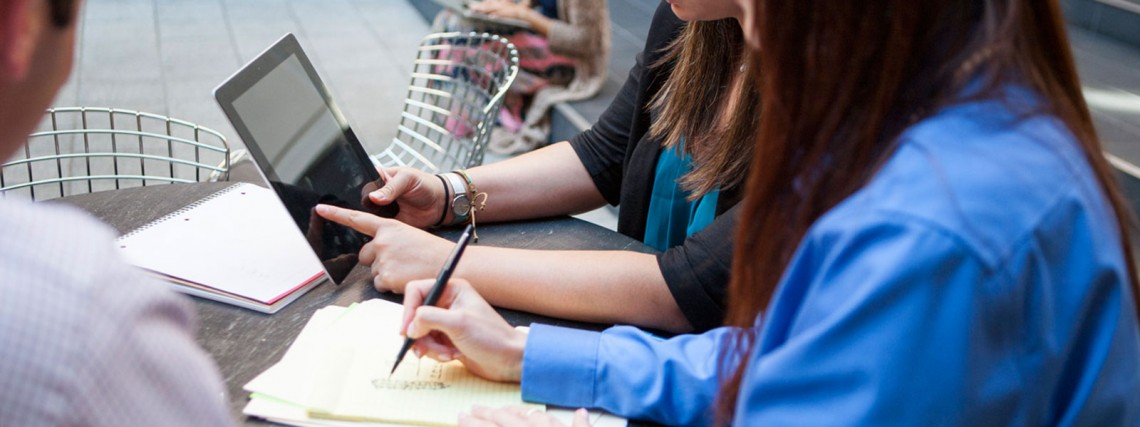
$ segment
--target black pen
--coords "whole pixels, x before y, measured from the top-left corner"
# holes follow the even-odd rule
[[[458,241],[456,246],[450,256],[441,269],[433,286],[422,305],[435,305],[441,296],[451,275],[456,267],[461,256],[471,238],[473,230],[473,224],[468,224]],[[407,337],[398,354],[389,376],[393,374],[404,357],[414,342],[414,339]]]

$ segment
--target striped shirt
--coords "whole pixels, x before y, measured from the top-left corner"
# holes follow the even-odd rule
[[[193,340],[195,317],[189,302],[124,263],[112,249],[112,234],[105,226],[69,208],[36,204],[12,198],[0,199],[0,417],[2,426],[226,426],[233,425],[220,375],[212,360]]]

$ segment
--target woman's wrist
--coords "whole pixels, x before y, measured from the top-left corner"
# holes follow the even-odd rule
[[[513,334],[508,341],[511,362],[507,369],[506,377],[511,381],[521,383],[522,371],[526,345],[529,329],[525,327],[516,327]]]

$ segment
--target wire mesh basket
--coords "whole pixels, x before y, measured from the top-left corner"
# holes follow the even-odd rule
[[[229,171],[229,147],[224,136],[215,131],[189,122],[155,114],[112,108],[70,107],[49,109],[38,130],[30,135],[24,149],[0,167],[0,194],[23,193],[35,201],[93,192],[159,184],[200,182],[214,179],[227,180]]]
[[[475,166],[481,163],[504,97],[518,74],[520,58],[515,46],[499,35],[451,32],[430,34],[422,39],[415,61],[411,79],[396,135],[386,150],[372,157],[375,164],[382,166],[410,166],[433,173]]]

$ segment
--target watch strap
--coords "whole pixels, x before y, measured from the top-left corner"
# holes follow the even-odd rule
[[[450,184],[452,199],[448,200],[447,207],[451,211],[454,216],[450,224],[455,224],[467,222],[471,212],[470,203],[471,199],[468,191],[468,187],[465,179],[456,173],[451,172],[438,175]],[[469,208],[463,213],[455,211],[455,203],[461,198],[467,200]]]
[[[448,213],[451,209],[451,195],[450,186],[444,177],[439,174],[435,175],[439,179],[443,186],[445,194],[444,195],[444,205],[442,210],[441,215],[434,227],[438,227],[442,225],[446,218]]]

